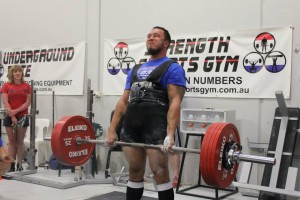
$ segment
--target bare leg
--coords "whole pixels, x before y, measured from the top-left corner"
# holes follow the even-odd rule
[[[8,138],[8,156],[12,157],[14,161],[15,159],[16,161],[16,155],[17,149],[16,145],[17,145],[16,143],[17,139],[16,135],[13,129],[13,127],[12,127],[8,126],[10,127],[5,127]],[[15,162],[12,162],[10,165],[10,170],[8,171],[15,171]]]
[[[147,154],[149,159],[150,168],[154,175],[155,181],[156,179],[158,194],[159,200],[174,200],[174,194],[172,185],[170,181],[169,175],[168,162],[168,154],[156,149],[146,149]]]
[[[151,170],[153,174],[157,184],[161,184],[166,183],[170,181],[169,177],[168,162],[168,154],[166,154],[159,150],[151,149],[147,149],[146,151],[149,158],[149,162]]]
[[[171,153],[169,154],[170,158],[170,161],[173,172],[173,176],[177,176],[177,177],[179,176],[180,160],[180,156],[179,154],[175,152],[176,153]]]
[[[8,138],[8,155],[10,156],[14,159],[16,159],[16,142],[17,138],[16,135],[13,130],[13,127],[5,127]]]
[[[173,175],[173,187],[177,187],[178,179],[179,175],[180,161],[180,157],[179,153],[175,152],[176,153],[171,153],[169,154],[171,167],[172,167]]]
[[[26,133],[27,127],[20,127],[22,128],[17,128],[17,152],[18,158],[19,170],[22,170],[22,162],[24,155],[24,138]]]
[[[125,157],[129,165],[129,180],[134,181],[139,181],[143,180],[144,175],[145,171],[146,158],[146,154],[143,148],[133,147],[122,147]]]
[[[127,184],[126,199],[129,200],[139,200],[142,198],[144,187],[144,181],[143,179],[145,171],[146,158],[146,154],[144,149],[143,148],[131,147],[122,147],[125,157],[129,165],[129,179]]]

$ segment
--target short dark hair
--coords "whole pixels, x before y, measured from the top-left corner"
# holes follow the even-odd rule
[[[169,31],[164,28],[159,26],[155,26],[155,27],[152,28],[155,29],[159,29],[164,31],[165,40],[169,41],[169,46],[171,42],[171,37]]]

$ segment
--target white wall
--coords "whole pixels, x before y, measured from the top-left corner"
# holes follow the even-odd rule
[[[158,25],[166,27],[172,35],[187,33],[191,34],[204,31],[256,29],[292,25],[294,29],[293,34],[293,44],[295,48],[300,46],[300,14],[298,10],[300,6],[300,0],[291,0],[287,1],[281,0],[222,0],[183,0],[129,0],[125,1],[115,0],[1,0],[0,4],[0,22],[1,26],[0,39],[0,48],[20,47],[50,44],[75,43],[85,41],[87,45],[86,62],[86,77],[92,79],[92,90],[101,92],[102,85],[101,81],[103,68],[104,39],[144,37],[152,27]],[[182,108],[219,108],[236,110],[236,124],[239,130],[244,148],[244,153],[254,153],[247,146],[247,136],[251,141],[264,142],[269,142],[274,113],[277,103],[275,99],[246,99],[224,98],[191,98],[186,97],[182,104]],[[55,122],[65,115],[86,115],[86,95],[82,96],[56,96],[54,109]],[[101,123],[105,131],[108,127],[110,113],[119,97],[115,96],[106,96],[94,99],[95,122]],[[286,101],[289,107],[300,107],[299,81],[300,75],[298,66],[300,61],[298,52],[292,51],[292,66],[291,99]],[[52,96],[38,96],[37,106],[40,113],[37,117],[52,119]],[[106,159],[106,150],[98,147],[101,163],[102,170]],[[262,175],[262,171],[258,166],[253,181],[257,183]],[[118,169],[123,164],[113,160]]]

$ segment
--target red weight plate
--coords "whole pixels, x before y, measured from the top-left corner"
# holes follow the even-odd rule
[[[210,176],[209,175],[209,168],[208,168],[210,164],[209,162],[209,158],[207,156],[211,153],[209,153],[212,147],[211,146],[212,143],[210,142],[214,132],[218,131],[220,124],[218,123],[214,123],[210,125],[205,134],[204,138],[202,142],[200,156],[200,169],[202,176],[203,180],[209,185],[212,185],[212,181]]]
[[[209,150],[210,146],[209,148],[210,140],[212,135],[211,132],[214,132],[217,127],[217,125],[215,124],[211,124],[207,130],[203,139],[201,147],[200,158],[200,169],[202,176],[203,180],[207,183],[210,183],[209,176],[207,176],[208,171],[207,170],[208,161],[207,158],[207,154]]]
[[[66,165],[74,166],[78,166],[83,164],[89,159],[93,152],[95,144],[89,143],[84,143],[78,144],[75,140],[79,137],[83,139],[95,139],[95,137],[92,125],[88,119],[82,116],[65,116],[58,121],[55,126],[52,133],[51,140],[51,145],[54,156],[62,163]]]
[[[216,126],[213,124],[211,125],[210,125],[206,132],[201,145],[200,158],[200,169],[202,176],[203,180],[206,182],[211,182],[207,179],[209,178],[207,175],[207,157],[206,157],[209,147],[209,143],[211,135],[210,132],[215,130]]]
[[[219,137],[220,137],[219,133],[221,133],[223,129],[226,124],[224,123],[219,123],[219,129],[215,131],[212,135],[210,142],[211,142],[211,147],[208,155],[207,155],[209,158],[209,164],[208,169],[211,180],[211,184],[215,186],[216,187],[218,187],[218,185],[216,181],[215,180],[215,172],[214,174],[215,166],[215,157],[216,147],[216,143]],[[219,158],[221,158],[219,154],[218,157]],[[219,159],[218,161],[220,161]]]
[[[240,144],[240,140],[239,136],[238,131],[234,125],[229,123],[224,123],[226,124],[223,124],[219,131],[214,133],[214,137],[211,140],[212,143],[211,154],[207,156],[210,158],[210,168],[209,173],[211,177],[214,186],[222,188],[227,188],[233,181],[236,176],[237,171],[238,167],[238,164],[235,164],[231,170],[227,170],[223,167],[222,162],[222,155],[223,149],[225,144],[231,140],[235,141],[235,143]]]
[[[215,177],[211,176],[211,169],[213,165],[212,159],[211,158],[211,154],[215,151],[214,140],[214,139],[216,136],[215,132],[216,133],[220,131],[222,129],[223,123],[216,123],[216,127],[214,131],[209,134],[211,134],[207,153],[206,157],[207,161],[207,172],[208,180],[210,185],[215,186],[215,183],[214,178]]]

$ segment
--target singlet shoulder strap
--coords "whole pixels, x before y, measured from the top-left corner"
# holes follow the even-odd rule
[[[138,64],[134,66],[133,69],[132,73],[131,84],[134,82],[136,82],[138,79],[137,75],[137,71],[142,65],[143,64]]]
[[[175,62],[176,61],[171,60],[169,60],[163,63],[158,67],[154,69],[146,79],[147,81],[159,84],[163,76],[170,66],[171,64]]]

